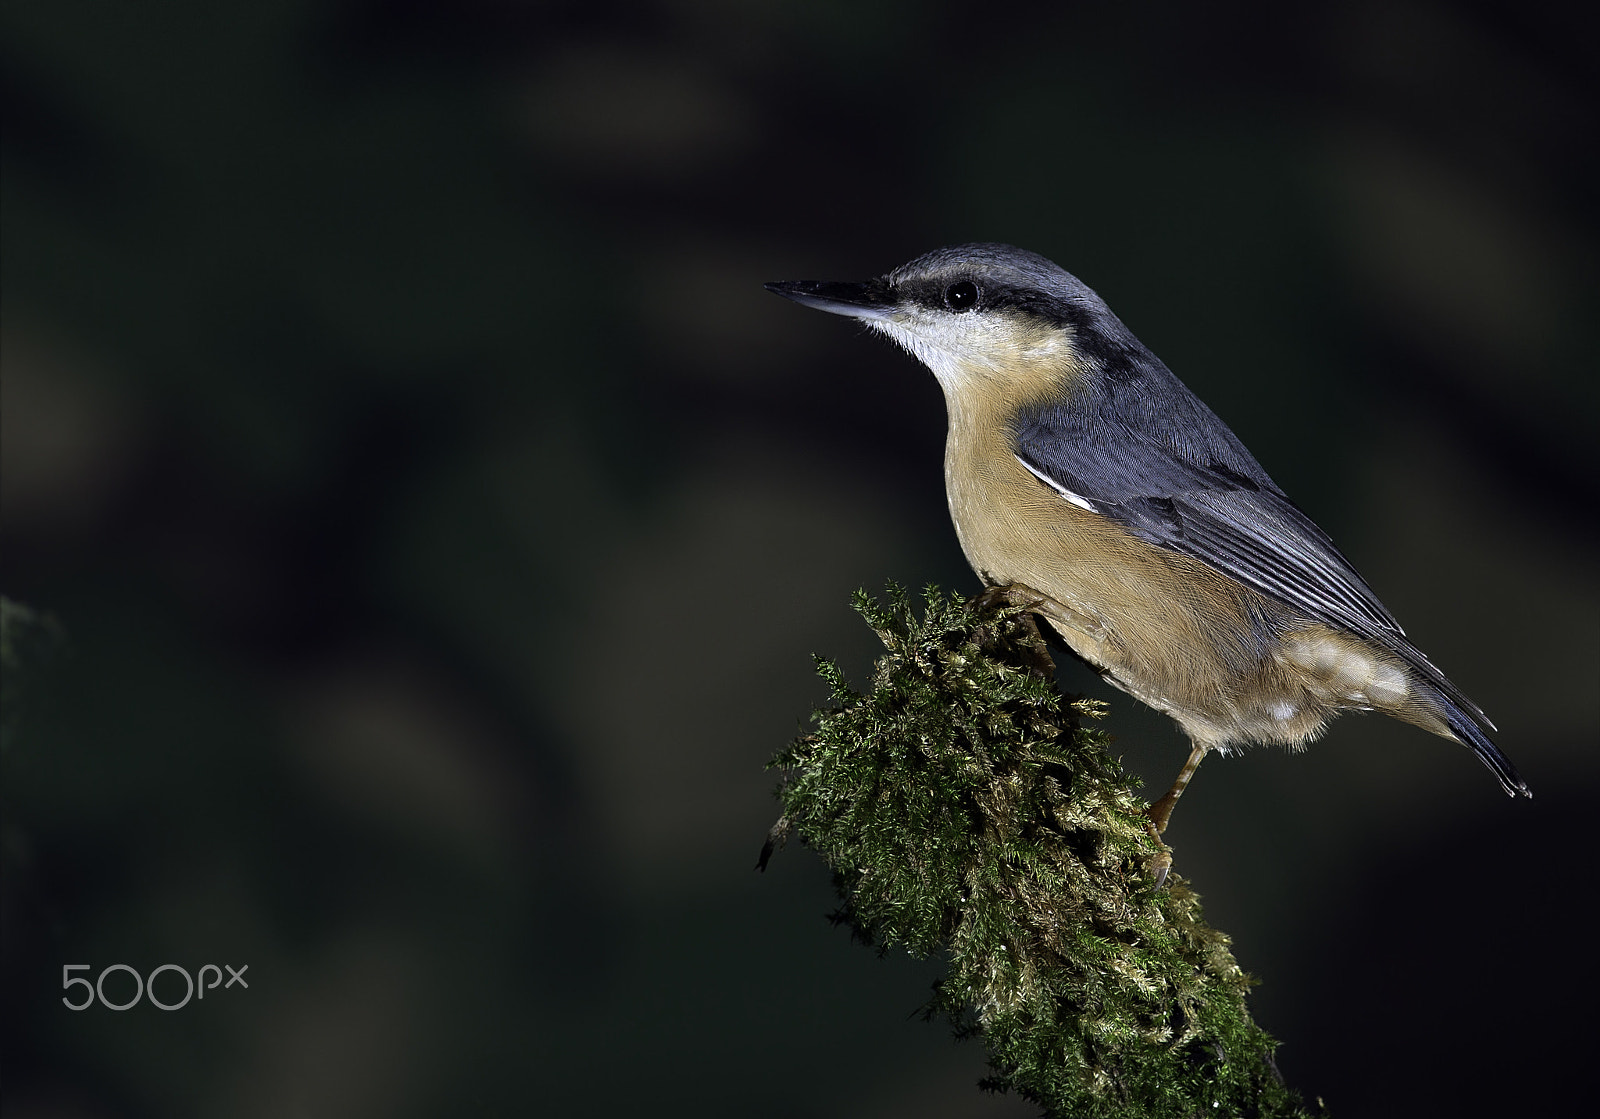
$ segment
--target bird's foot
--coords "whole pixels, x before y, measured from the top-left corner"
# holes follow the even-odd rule
[[[1036,610],[1048,601],[1048,596],[1022,584],[1011,583],[989,586],[971,600],[971,605],[981,610],[986,610],[1006,607],[1021,608],[1028,611]]]
[[[1145,809],[1145,814],[1149,820],[1147,826],[1153,838],[1160,842],[1160,834],[1164,833],[1170,822],[1170,818],[1181,793],[1181,789],[1171,790]]]
[[[969,601],[969,605],[981,613],[999,608],[1018,607],[1025,610],[1015,619],[1023,631],[1021,639],[1015,642],[1013,647],[1028,669],[1038,676],[1049,678],[1054,677],[1055,665],[1046,641],[1039,628],[1033,611],[1047,600],[1047,596],[1019,584],[1010,584],[1002,586],[991,586]],[[988,650],[998,644],[1000,635],[988,627],[979,627],[979,643]]]
[[[1163,796],[1148,806],[1146,812],[1153,835],[1158,838],[1167,828],[1174,808],[1210,747],[1205,745],[1195,745],[1173,785]]]
[[[1163,889],[1170,872],[1172,864],[1172,856],[1170,850],[1164,849],[1149,860],[1147,867],[1154,879],[1151,893],[1158,893]]]
[[[1171,849],[1164,844],[1158,831],[1152,822],[1147,822],[1146,828],[1158,849],[1156,854],[1151,857],[1146,866],[1155,880],[1151,893],[1159,892],[1165,884],[1173,863]]]

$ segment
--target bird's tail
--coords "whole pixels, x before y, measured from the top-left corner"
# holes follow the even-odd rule
[[[1531,790],[1511,762],[1491,740],[1476,718],[1462,709],[1446,695],[1436,694],[1438,708],[1456,739],[1470,748],[1495,775],[1508,795],[1532,797]]]

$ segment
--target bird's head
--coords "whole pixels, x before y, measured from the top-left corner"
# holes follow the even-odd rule
[[[929,367],[953,402],[972,392],[999,392],[1012,401],[1057,397],[1094,373],[1114,351],[1138,344],[1090,287],[1043,256],[1003,244],[977,243],[936,249],[874,280],[863,282],[793,281],[766,284],[768,290],[805,305],[860,320],[897,341]]]

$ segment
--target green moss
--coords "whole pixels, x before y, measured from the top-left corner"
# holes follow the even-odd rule
[[[884,603],[858,592],[854,605],[887,646],[866,693],[852,691],[835,664],[818,659],[836,705],[815,714],[816,727],[774,758],[784,775],[778,794],[785,811],[774,838],[793,832],[828,862],[844,905],[837,916],[873,946],[948,955],[949,967],[926,1011],[950,1017],[959,1036],[982,1035],[993,1072],[985,1087],[1018,1092],[1056,1117],[1296,1116],[1313,1114],[1280,1082],[1270,1058],[1276,1042],[1252,1023],[1244,1003],[1250,981],[1230,955],[1228,937],[1204,924],[1198,896],[1175,874],[1157,891],[1150,867],[1160,849],[1150,835],[1131,781],[1106,750],[1106,735],[1080,722],[1100,713],[1098,704],[1059,693],[1032,620],[1014,608],[985,612],[930,587],[920,617],[904,590],[891,586]]]

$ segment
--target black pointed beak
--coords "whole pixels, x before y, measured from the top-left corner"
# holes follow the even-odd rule
[[[880,279],[861,283],[818,281],[789,281],[766,283],[765,288],[769,291],[809,307],[853,318],[870,320],[888,318],[895,304],[887,284]]]

